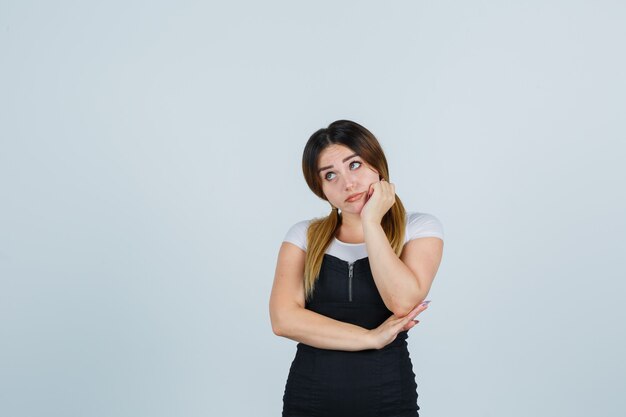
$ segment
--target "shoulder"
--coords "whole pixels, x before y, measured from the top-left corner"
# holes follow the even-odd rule
[[[444,236],[443,224],[437,217],[429,213],[411,212],[407,212],[406,233],[405,241],[407,241],[423,237],[437,237],[443,240]]]
[[[307,234],[308,228],[312,220],[302,220],[292,225],[287,232],[283,240],[284,242],[288,242],[294,244],[306,252],[306,248]]]

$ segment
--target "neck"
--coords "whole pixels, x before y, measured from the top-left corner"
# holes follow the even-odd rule
[[[342,226],[349,230],[362,230],[362,224],[360,214],[350,213],[342,213]]]

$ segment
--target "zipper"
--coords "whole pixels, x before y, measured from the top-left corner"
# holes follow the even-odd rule
[[[354,263],[349,263],[348,265],[349,269],[348,270],[348,274],[349,282],[348,280],[349,286],[349,301],[352,302],[352,287],[353,269]]]

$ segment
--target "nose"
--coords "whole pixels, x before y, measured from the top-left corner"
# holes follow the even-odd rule
[[[345,190],[349,190],[353,189],[356,184],[356,177],[354,173],[349,171],[344,175],[345,180],[344,181]]]

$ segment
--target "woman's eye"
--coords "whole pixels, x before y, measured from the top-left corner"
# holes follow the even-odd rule
[[[332,180],[334,178],[335,174],[336,173],[331,172],[327,172],[329,173],[326,173],[324,177],[325,177],[326,180]]]
[[[350,164],[350,168],[352,169],[356,169],[360,167],[361,166],[361,162],[357,161],[352,161]]]

